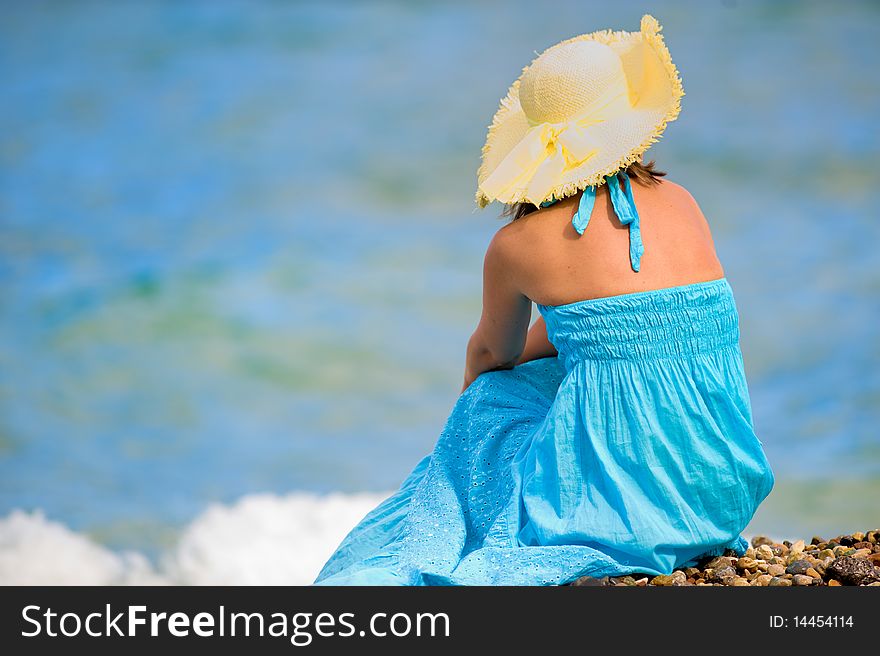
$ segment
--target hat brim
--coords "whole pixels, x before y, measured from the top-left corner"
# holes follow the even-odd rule
[[[510,189],[505,197],[491,198],[478,188],[532,127],[521,107],[518,94],[520,82],[528,67],[523,68],[520,76],[511,86],[494,116],[482,152],[482,160],[478,172],[477,205],[483,208],[495,199],[505,203],[530,202],[537,204],[552,197],[558,199],[571,195],[588,186],[603,184],[605,177],[639,160],[644,152],[659,139],[669,122],[676,119],[680,111],[680,101],[684,93],[680,77],[660,33],[661,27],[654,17],[647,15],[642,18],[640,32],[630,32],[603,30],[574,37],[556,44],[552,49],[574,41],[593,40],[608,45],[619,55],[627,79],[630,109],[591,128],[595,140],[602,145],[593,157],[582,165],[564,173],[557,185],[542,199],[528,199],[524,189]]]

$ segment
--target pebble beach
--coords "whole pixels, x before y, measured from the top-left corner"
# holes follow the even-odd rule
[[[732,550],[721,556],[706,559],[694,567],[677,569],[668,575],[650,576],[633,575],[601,578],[583,577],[570,584],[576,586],[710,586],[759,587],[880,586],[880,528],[827,539],[816,535],[808,543],[804,540],[776,542],[764,536],[754,537],[748,550],[739,558]]]

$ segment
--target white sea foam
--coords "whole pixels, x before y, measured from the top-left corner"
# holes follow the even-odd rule
[[[41,510],[29,512],[16,510],[0,520],[0,585],[151,585],[174,584],[199,585],[305,585],[312,582],[323,564],[351,528],[390,493],[329,494],[324,495],[296,492],[281,496],[270,494],[249,494],[231,505],[212,504],[185,528],[174,547],[163,553],[156,564],[137,551],[114,551],[46,516]]]

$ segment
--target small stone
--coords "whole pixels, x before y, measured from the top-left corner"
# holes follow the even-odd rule
[[[684,572],[680,570],[676,570],[672,574],[656,576],[651,582],[652,585],[659,586],[680,586],[686,582],[686,576]]]
[[[880,582],[880,568],[874,566],[874,564],[866,559],[858,559],[846,556],[835,559],[827,568],[828,575],[839,580],[843,583],[849,585],[863,585],[875,582]]]
[[[818,558],[822,559],[829,558],[833,558],[834,556],[834,552],[830,549],[825,548],[821,550],[818,555]]]
[[[821,579],[822,577],[817,570],[811,567],[812,568],[807,569],[805,573],[808,576],[815,579]]]
[[[786,572],[786,568],[781,565],[773,564],[768,567],[767,573],[771,576],[774,577],[782,576]]]
[[[871,562],[876,566],[880,566],[880,553],[874,553],[867,557],[867,560]]]
[[[755,536],[751,541],[752,546],[757,548],[763,545],[774,545],[773,541],[769,538],[765,536]]]
[[[828,581],[827,585],[830,587],[839,587],[843,585],[838,581],[834,579],[832,579]]]
[[[724,566],[706,571],[706,578],[710,581],[720,583],[726,583],[726,579],[728,579],[736,576],[736,571],[731,565],[724,565]]]
[[[789,580],[777,577],[772,577],[768,584],[769,587],[787,587],[792,585],[792,582]]]
[[[763,586],[767,586],[773,578],[772,576],[766,574],[762,574],[757,577],[754,581],[756,585]]]
[[[866,536],[866,540],[871,543],[874,544],[880,543],[880,531],[870,531]]]
[[[866,549],[871,550],[873,546],[870,542],[865,541],[861,541],[854,544],[853,547],[857,549]]]
[[[648,585],[649,580],[646,576],[642,578],[638,579],[635,581],[635,585],[639,587],[644,587]]]
[[[755,570],[757,567],[757,562],[754,558],[746,557],[740,557],[736,562],[736,568],[743,570]]]
[[[585,587],[601,587],[614,585],[608,576],[598,578],[587,576],[583,576],[571,583],[572,586]]]
[[[774,556],[773,551],[770,546],[766,545],[760,545],[755,551],[757,557],[763,560],[768,560]]]
[[[748,587],[750,584],[748,580],[742,577],[734,577],[732,582],[732,586],[737,587]]]
[[[812,585],[816,582],[812,577],[804,574],[795,574],[792,579],[793,584],[797,586],[807,586]]]
[[[871,554],[871,549],[857,549],[853,552],[852,557],[859,558],[864,558]]]
[[[822,537],[818,536],[813,536],[812,540],[811,538],[811,543],[812,545],[816,545],[820,544],[824,541]]]
[[[867,587],[880,587],[880,582],[873,582],[875,583],[871,583],[867,584]]]
[[[856,532],[852,534],[852,538],[858,542],[864,541],[865,537],[865,533],[861,532]]]
[[[720,556],[711,559],[703,565],[704,569],[718,569],[724,567],[733,565],[733,560],[731,558]]]
[[[839,556],[841,555],[848,550],[848,547],[842,545],[838,545],[833,548],[833,552],[835,556]]]
[[[794,575],[800,575],[805,574],[808,569],[811,568],[811,563],[808,561],[803,559],[799,559],[791,562],[785,570],[785,572]]]
[[[684,571],[688,578],[695,578],[699,576],[701,572],[698,568],[692,567],[687,567]]]
[[[768,561],[768,562],[772,564],[774,564],[785,565],[786,563],[784,559],[778,556],[775,556]]]
[[[804,540],[798,540],[790,546],[790,553],[803,553],[805,546]]]

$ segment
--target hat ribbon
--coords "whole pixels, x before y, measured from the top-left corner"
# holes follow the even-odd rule
[[[563,183],[564,174],[584,164],[598,152],[600,146],[590,128],[621,112],[631,109],[626,85],[611,84],[608,89],[575,118],[561,122],[543,122],[530,127],[518,144],[507,154],[480,186],[481,190],[487,197],[502,200],[511,199],[524,193],[526,200],[537,205],[547,197],[555,187]]]

